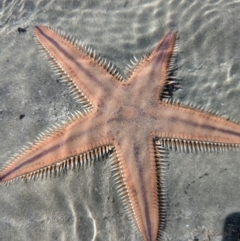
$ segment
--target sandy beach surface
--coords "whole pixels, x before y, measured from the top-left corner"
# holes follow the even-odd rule
[[[152,50],[164,33],[174,30],[178,31],[179,36],[176,74],[181,84],[181,90],[176,91],[173,97],[183,103],[191,103],[209,110],[216,110],[223,116],[229,116],[240,123],[240,0],[181,0],[119,1],[105,0],[99,1],[55,0],[1,0],[0,5],[0,167],[25,144],[34,140],[37,134],[54,124],[67,119],[71,112],[80,108],[74,101],[66,88],[59,83],[38,48],[33,36],[33,28],[37,25],[49,25],[63,30],[67,33],[75,36],[91,46],[99,53],[116,64],[122,70],[134,56],[140,58]],[[130,241],[141,240],[139,233],[132,227],[115,190],[110,171],[109,160],[97,163],[93,168],[77,171],[71,171],[57,178],[27,182],[15,182],[8,186],[0,185],[0,241],[24,241],[28,240],[71,241]],[[169,157],[169,168],[166,175],[169,193],[168,214],[163,241],[237,241],[240,236],[240,204],[239,200],[240,190],[240,152],[192,154],[185,154],[171,151]]]

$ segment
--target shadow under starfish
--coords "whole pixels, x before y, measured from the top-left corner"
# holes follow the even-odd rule
[[[0,172],[0,182],[8,183],[17,178],[28,179],[34,179],[38,177],[58,175],[62,170],[86,165],[100,158],[108,156],[111,162],[111,168],[117,188],[127,213],[135,226],[140,232],[144,241],[155,241],[160,239],[165,222],[166,210],[166,190],[164,176],[166,165],[165,159],[169,148],[187,152],[202,152],[235,149],[239,149],[240,141],[240,125],[211,113],[207,113],[189,106],[184,106],[171,100],[171,91],[176,87],[177,83],[171,73],[171,69],[175,54],[176,40],[176,35],[173,31],[164,36],[152,53],[137,61],[130,67],[129,74],[125,78],[114,65],[97,55],[92,49],[61,32],[57,30],[42,26],[36,26],[35,31],[36,39],[49,60],[53,68],[61,78],[61,81],[68,85],[77,101],[83,104],[84,112],[76,111],[71,119],[66,123],[58,125],[42,134],[29,146],[25,148],[2,168]]]

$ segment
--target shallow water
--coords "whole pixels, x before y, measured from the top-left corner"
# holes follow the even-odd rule
[[[240,122],[240,33],[239,29],[240,17],[240,1],[200,1],[196,0],[156,1],[70,1],[66,0],[56,1],[23,1],[4,1],[0,3],[0,157],[0,167],[26,143],[34,139],[37,134],[53,124],[65,119],[74,110],[78,108],[66,89],[58,83],[47,62],[39,51],[33,38],[33,27],[40,24],[57,27],[89,44],[99,53],[123,69],[133,56],[140,57],[152,50],[163,34],[171,30],[177,30],[179,35],[179,43],[176,73],[181,82],[182,89],[174,93],[175,99],[218,111],[222,116],[229,116]],[[109,167],[109,161],[105,162],[79,172],[70,172],[65,176],[47,180],[24,183],[18,182],[8,186],[0,186],[0,240],[121,240],[140,240],[138,233],[132,229],[114,188]],[[167,175],[169,190],[169,204],[168,219],[163,240],[169,241],[204,240],[224,241],[222,234],[226,217],[232,213],[240,211],[239,197],[240,169],[240,159],[239,152],[232,152],[221,154],[186,154],[171,152],[169,160],[170,165]]]

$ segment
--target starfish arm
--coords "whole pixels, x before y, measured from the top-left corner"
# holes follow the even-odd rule
[[[161,112],[162,118],[165,117],[163,122],[156,124],[156,128],[158,124],[158,130],[162,130],[157,135],[161,137],[168,138],[168,141],[173,142],[180,140],[179,142],[190,148],[196,146],[201,148],[205,147],[212,150],[224,147],[227,149],[229,149],[240,146],[240,125],[231,121],[225,119],[210,113],[206,113],[202,111],[184,107],[180,105],[176,104],[162,103],[159,112]],[[160,113],[153,113],[160,116]]]
[[[72,92],[76,95],[76,99],[81,100],[81,102],[87,106],[97,106],[98,102],[115,89],[121,83],[117,79],[116,69],[114,69],[109,63],[109,67],[100,57],[97,57],[94,51],[80,44],[72,38],[55,30],[42,26],[35,26],[35,34],[37,41],[44,52],[47,56],[54,70],[63,78],[62,82],[66,82],[70,87]]]
[[[100,123],[84,121],[84,116],[82,119],[74,121],[70,124],[51,134],[46,136],[42,135],[36,142],[29,147],[25,149],[18,155],[11,160],[4,166],[0,172],[0,181],[5,183],[19,177],[26,179],[30,179],[40,175],[41,176],[51,174],[57,175],[63,168],[67,168],[70,166],[81,166],[108,154],[114,148],[112,147],[113,141],[106,129],[97,130],[100,128]]]
[[[166,85],[170,84],[169,73],[171,69],[171,65],[172,61],[171,61],[175,54],[176,38],[176,33],[170,32],[164,36],[150,55],[144,59],[142,63],[140,63],[138,68],[134,70],[134,71],[128,83],[132,83],[135,92],[141,94],[141,98],[146,102],[154,99],[153,96],[155,95],[157,100],[159,100],[159,96],[165,96],[164,90]]]
[[[154,149],[152,137],[148,137],[137,140],[137,134],[134,138],[134,144],[131,139],[126,137],[121,140],[118,139],[115,143],[117,157],[112,163],[112,171],[115,172],[114,175],[121,198],[132,221],[138,228],[143,237],[144,241],[156,241],[159,233],[159,228],[161,228],[164,222],[164,216],[159,217],[159,208],[158,191],[158,179],[157,166],[154,157]]]

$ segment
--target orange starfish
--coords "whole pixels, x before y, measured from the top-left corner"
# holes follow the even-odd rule
[[[171,90],[177,85],[170,73],[176,42],[176,34],[172,32],[165,35],[153,52],[137,62],[126,80],[115,66],[95,54],[93,50],[60,32],[43,26],[36,26],[35,31],[36,37],[50,61],[53,67],[61,76],[63,81],[69,85],[77,100],[83,104],[84,112],[76,112],[69,122],[61,126],[57,126],[52,130],[40,136],[30,147],[26,148],[3,168],[0,172],[0,182],[7,183],[17,178],[30,179],[47,175],[56,175],[64,168],[81,166],[107,155],[110,158],[116,184],[125,207],[131,219],[139,229],[144,241],[155,241],[160,239],[165,220],[166,204],[163,173],[166,166],[164,159],[167,153],[167,149],[172,148],[183,151],[214,151],[220,149],[234,149],[239,147],[240,141],[240,126],[234,122],[226,120],[211,113],[205,113],[197,109],[186,107],[169,100]]]

